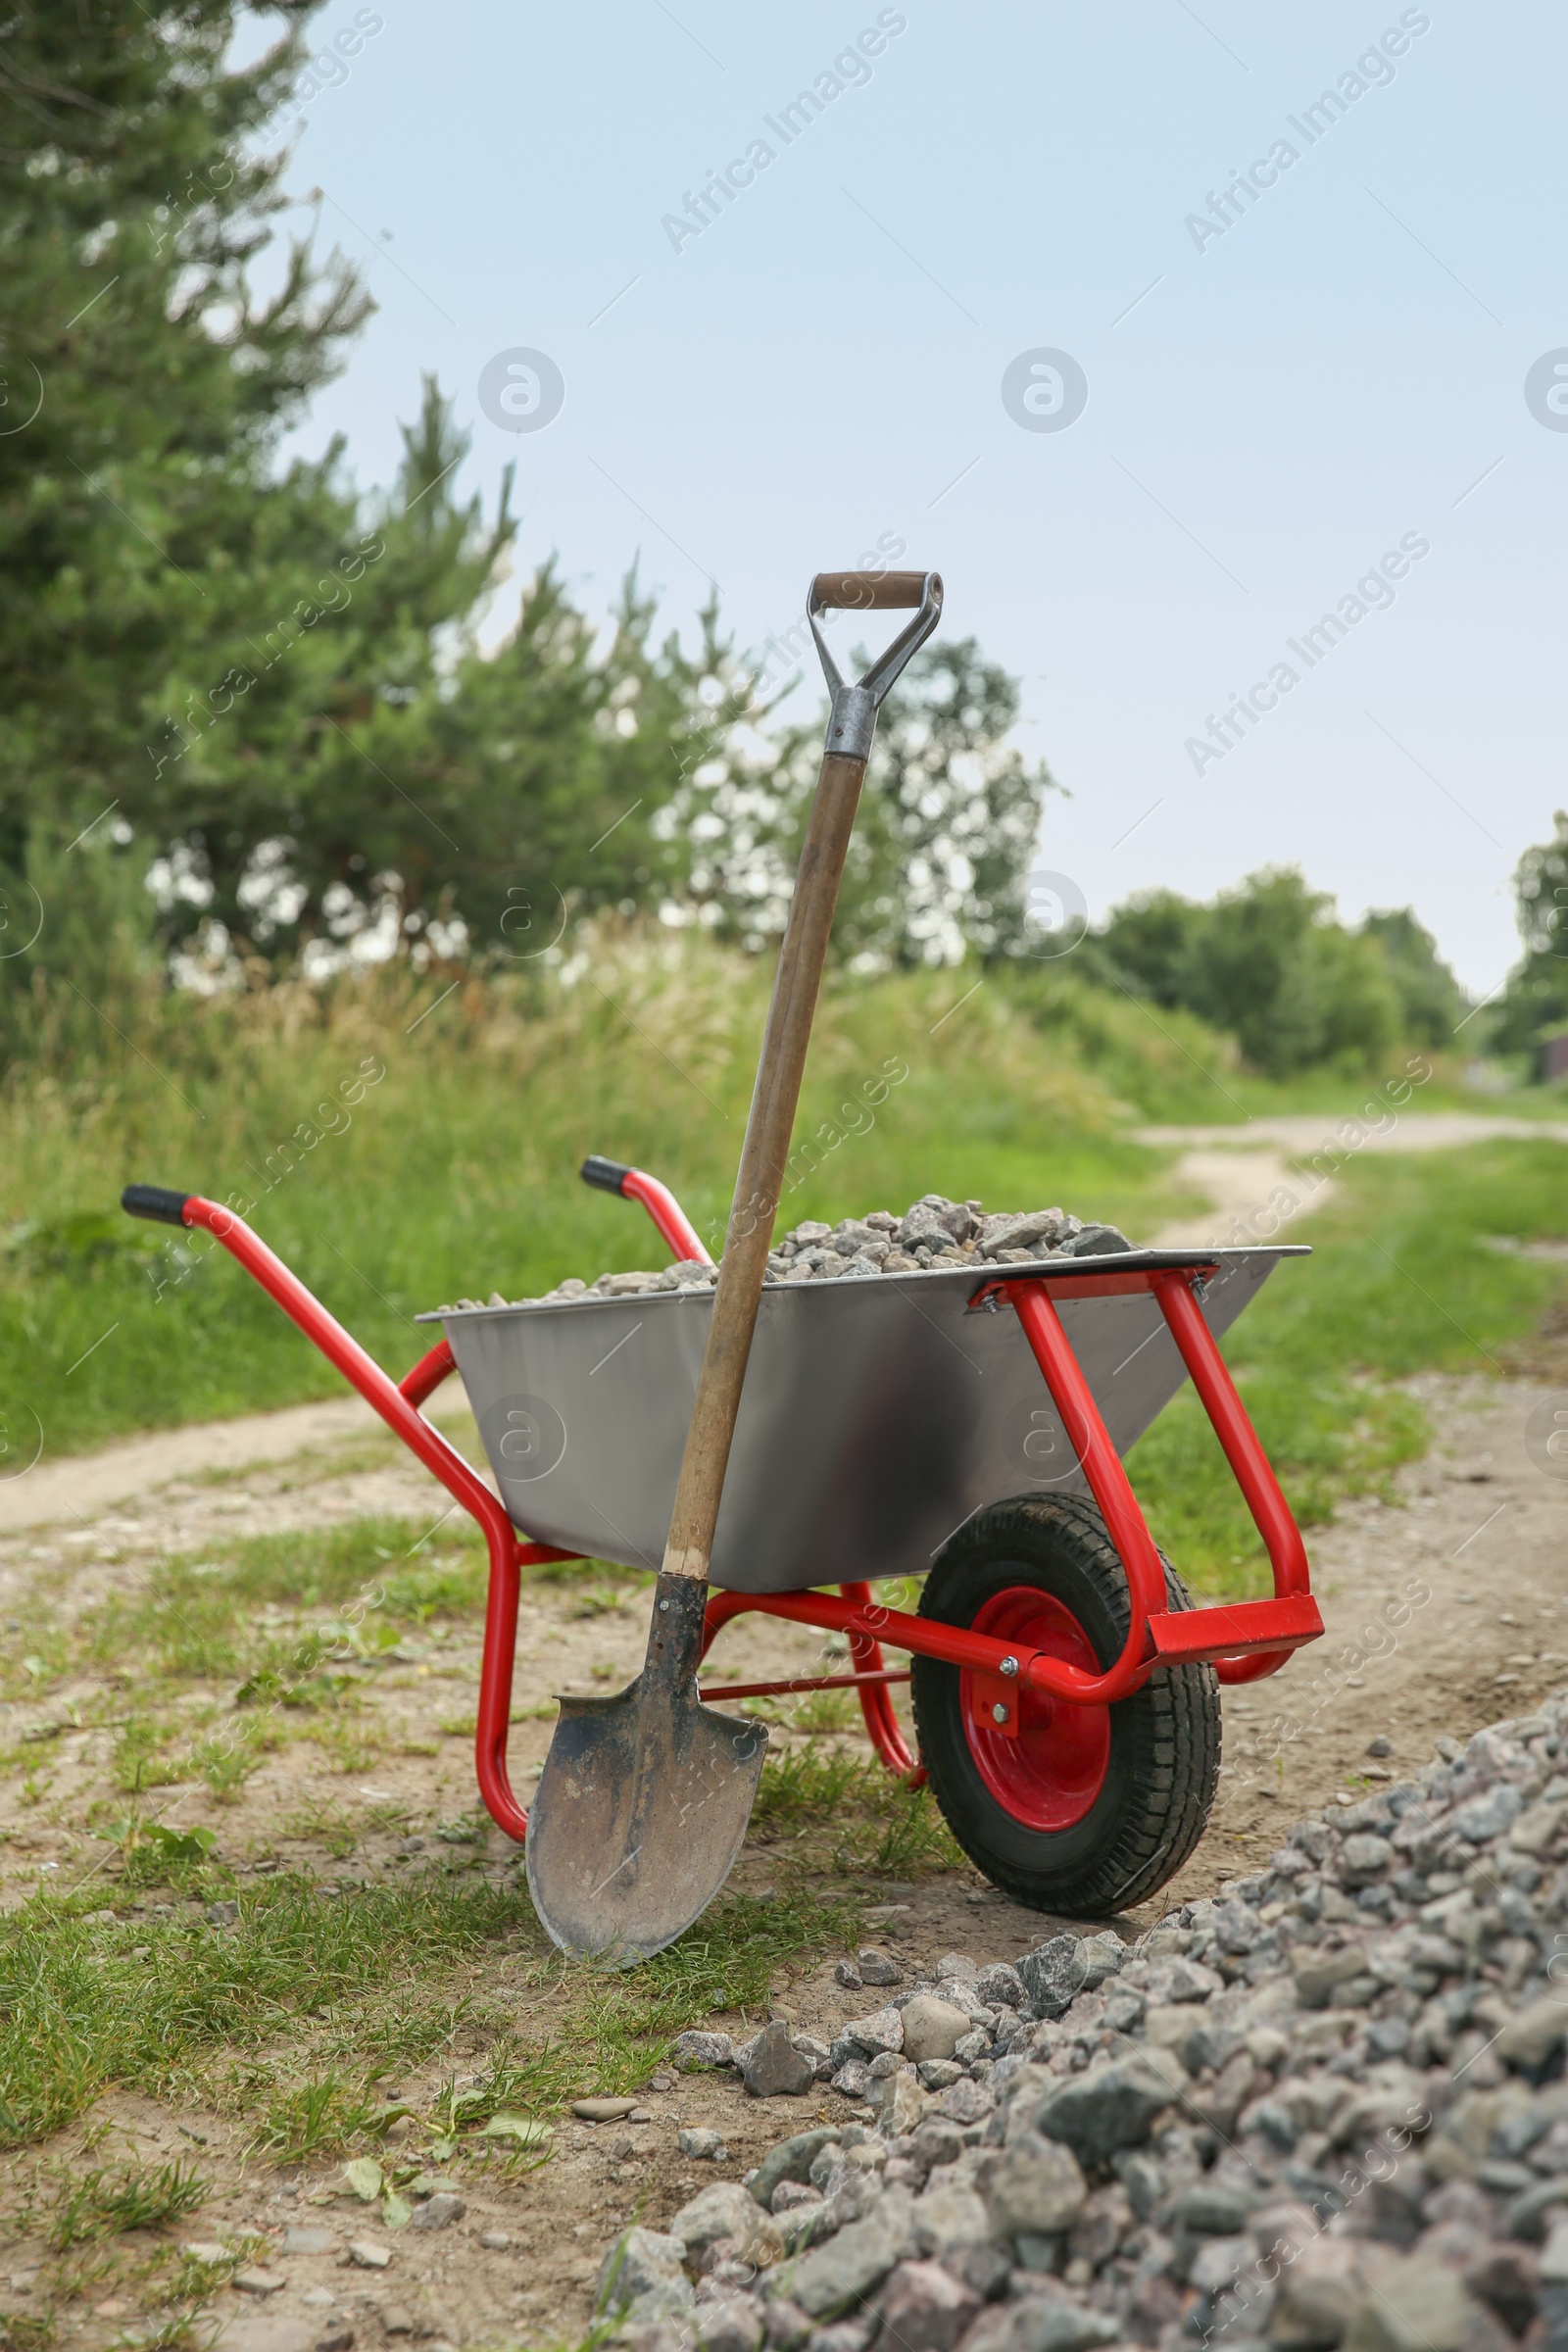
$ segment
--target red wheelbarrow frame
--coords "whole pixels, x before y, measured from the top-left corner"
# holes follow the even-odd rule
[[[854,1673],[703,1688],[706,1701],[842,1689],[858,1690],[869,1738],[887,1767],[915,1784],[922,1776],[899,1727],[888,1689],[910,1676],[883,1665],[882,1642],[966,1670],[988,1723],[999,1722],[1023,1690],[1073,1704],[1107,1704],[1126,1697],[1163,1664],[1212,1661],[1222,1682],[1235,1685],[1271,1674],[1323,1630],[1300,1534],[1198,1303],[1218,1260],[1192,1268],[1075,1272],[1070,1267],[1000,1277],[977,1289],[974,1305],[1016,1313],[1128,1577],[1131,1618],[1122,1653],[1107,1670],[1095,1675],[1052,1655],[882,1605],[864,1583],[758,1595],[720,1591],[708,1603],[706,1650],[724,1624],[748,1610],[848,1636]],[[1056,1312],[1055,1299],[1120,1295],[1152,1292],[1246,1500],[1272,1563],[1274,1598],[1175,1612],[1168,1609],[1163,1572],[1149,1528]],[[395,1383],[234,1211],[201,1197],[131,1186],[123,1202],[131,1212],[208,1230],[335,1366],[476,1521],[486,1538],[490,1568],[476,1729],[476,1772],[482,1799],[496,1824],[520,1842],[528,1821],[510,1785],[507,1754],[521,1568],[584,1555],[520,1539],[504,1505],[419,1409],[456,1366],[444,1338]],[[709,1253],[667,1188],[639,1170],[616,1170],[619,1193],[644,1204],[676,1258],[709,1260]]]

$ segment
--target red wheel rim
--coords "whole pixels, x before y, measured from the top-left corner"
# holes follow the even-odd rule
[[[1076,1705],[1027,1690],[1019,1692],[1020,1724],[1017,1738],[991,1731],[975,1720],[972,1673],[959,1670],[959,1701],[970,1751],[986,1788],[1009,1817],[1028,1829],[1048,1833],[1064,1831],[1084,1819],[1096,1802],[1104,1781],[1110,1749],[1109,1708],[1103,1704]],[[972,1630],[1099,1674],[1100,1659],[1076,1616],[1053,1594],[1021,1585],[994,1593],[973,1620]]]

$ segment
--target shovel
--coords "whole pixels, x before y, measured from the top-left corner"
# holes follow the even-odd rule
[[[629,1966],[673,1942],[720,1890],[742,1842],[761,1772],[766,1727],[702,1705],[697,1691],[711,1549],[837,895],[881,701],[940,617],[943,590],[937,573],[821,574],[812,583],[808,612],[832,697],[826,742],[780,956],[662,1565],[657,1582],[644,1670],[626,1690],[612,1698],[561,1697],[559,1718],[529,1817],[526,1871],[535,1908],[555,1943],[568,1953],[614,1966]],[[842,680],[817,624],[823,611],[916,608],[916,615],[857,685]]]

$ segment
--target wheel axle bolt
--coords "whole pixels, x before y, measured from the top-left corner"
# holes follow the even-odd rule
[[[992,1710],[994,1721],[1000,1725],[1007,1723],[1009,1713],[1008,1707],[1004,1702],[996,1702],[993,1706]]]
[[[1018,1660],[1011,1655],[1002,1660],[1000,1670],[1004,1677],[1015,1677],[1019,1671]]]

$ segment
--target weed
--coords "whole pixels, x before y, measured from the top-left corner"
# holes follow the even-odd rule
[[[47,2241],[57,2252],[122,2232],[168,2223],[203,2204],[211,2193],[211,2184],[184,2159],[157,2168],[94,2168],[64,2184],[62,2196],[47,2226]]]
[[[746,1702],[747,1711],[802,1734],[817,1736],[836,1735],[856,1730],[860,1711],[854,1693],[841,1690],[820,1690]]]
[[[352,2144],[378,2111],[368,2082],[354,2090],[334,2072],[318,2079],[310,2080],[270,2104],[257,2143],[261,2151],[279,2163],[295,2162]]]
[[[766,1759],[753,1814],[753,1830],[760,1844],[777,1843],[787,1838],[808,1844],[813,1858],[852,1876],[868,1870],[902,1878],[961,1867],[964,1860],[945,1825],[928,1788],[912,1790],[877,1761],[852,1749],[799,1744]]]
[[[52,2352],[58,2338],[58,2324],[55,2312],[47,2308],[41,2311],[0,2310],[0,2336],[12,2352]]]

